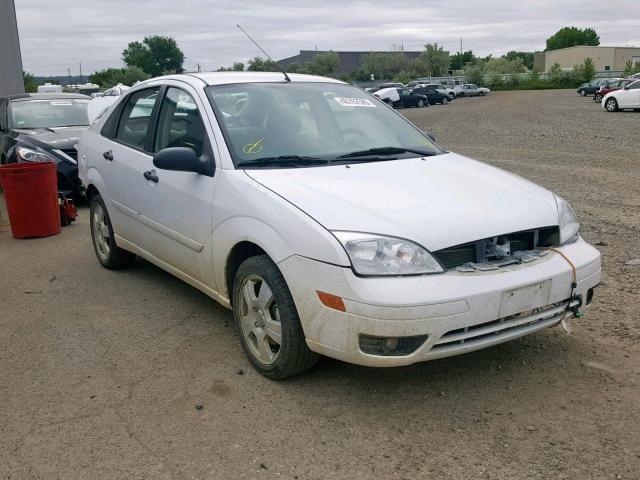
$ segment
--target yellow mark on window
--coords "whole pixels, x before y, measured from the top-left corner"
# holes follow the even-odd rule
[[[261,139],[254,143],[252,143],[246,144],[243,148],[243,152],[247,154],[258,153],[260,153],[263,149],[262,143],[264,139]]]

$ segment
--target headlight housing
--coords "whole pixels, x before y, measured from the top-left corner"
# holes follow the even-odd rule
[[[365,233],[338,231],[332,232],[342,244],[350,259],[356,273],[365,276],[387,276],[410,275],[441,273],[445,270],[436,259],[424,248],[410,241],[398,238]]]
[[[18,145],[15,150],[17,158],[21,162],[56,162],[60,161],[50,155],[46,152],[37,148],[31,148],[20,145]]]
[[[570,205],[563,198],[555,196],[558,209],[560,241],[560,245],[571,243],[577,239],[579,231],[579,223],[574,211]]]

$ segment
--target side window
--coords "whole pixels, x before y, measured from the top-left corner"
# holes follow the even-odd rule
[[[137,148],[144,148],[153,110],[158,96],[159,87],[149,89],[141,90],[130,95],[127,99],[121,115],[115,137],[119,141]]]
[[[640,89],[640,81],[638,81],[634,83],[630,85],[629,84],[628,90],[631,90]]]
[[[184,91],[170,86],[162,102],[154,144],[154,152],[171,147],[185,147],[193,149],[198,156],[202,155],[205,131],[203,123],[196,104],[192,96]]]

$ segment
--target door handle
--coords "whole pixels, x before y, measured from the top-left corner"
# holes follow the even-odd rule
[[[103,155],[104,159],[108,161],[113,161],[113,155],[112,150],[110,150],[103,153]]]
[[[155,183],[159,182],[159,178],[155,170],[148,170],[150,171],[145,171],[143,174],[144,178]]]

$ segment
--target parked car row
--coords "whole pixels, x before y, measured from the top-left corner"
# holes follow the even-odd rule
[[[624,78],[602,79],[597,79],[583,84],[578,87],[577,93],[582,96],[593,95],[594,102],[601,104],[603,108],[610,112],[627,109],[640,110],[640,73]]]
[[[394,83],[380,84],[378,87],[364,89],[395,108],[423,107],[427,107],[432,104],[446,104],[458,97],[473,96],[483,96],[490,93],[490,89],[472,84],[457,85],[453,88],[448,87],[441,84],[415,84],[411,87],[405,87],[400,84]]]

